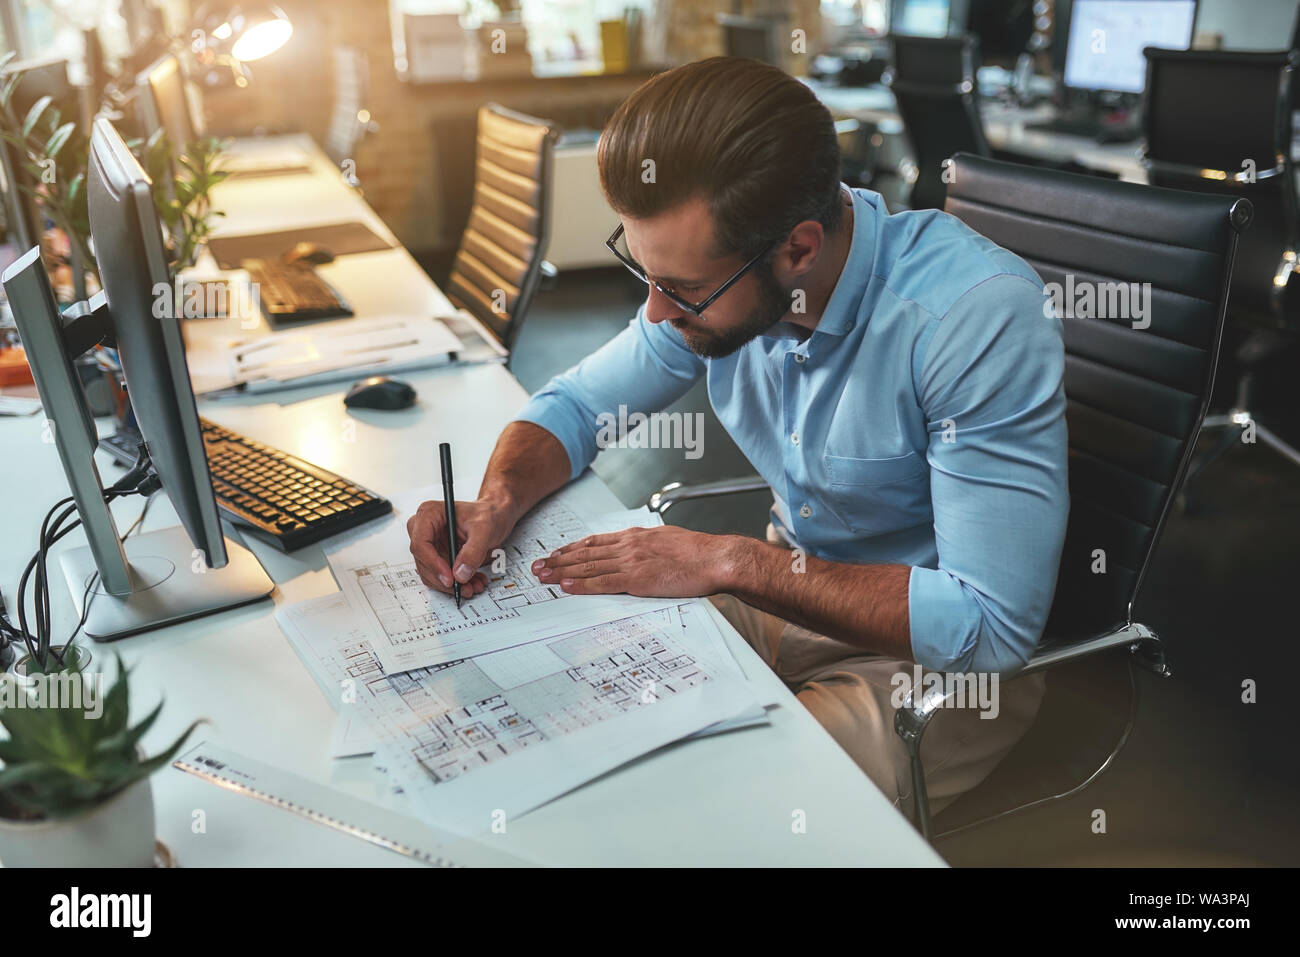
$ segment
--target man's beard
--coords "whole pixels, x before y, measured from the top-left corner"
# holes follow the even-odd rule
[[[671,324],[681,333],[688,348],[702,358],[719,359],[730,355],[768,329],[789,311],[790,294],[778,284],[769,263],[764,262],[753,269],[758,282],[758,304],[741,325],[722,332],[709,328],[701,329],[696,325],[685,328],[672,319]]]

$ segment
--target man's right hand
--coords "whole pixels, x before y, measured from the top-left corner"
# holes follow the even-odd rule
[[[456,568],[455,577],[461,584],[461,595],[466,599],[487,589],[487,578],[477,570],[490,559],[490,553],[507,539],[515,524],[515,518],[493,502],[456,500],[456,516],[459,550],[455,557],[448,555],[448,535],[444,501],[436,500],[423,502],[407,523],[410,547],[420,577],[427,586],[447,594],[452,594],[452,569]]]

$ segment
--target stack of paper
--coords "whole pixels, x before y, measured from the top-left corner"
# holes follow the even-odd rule
[[[484,570],[491,583],[486,591],[460,603],[421,584],[411,559],[403,514],[437,493],[429,490],[397,498],[397,515],[378,530],[334,547],[328,559],[341,591],[281,610],[279,622],[339,716],[335,756],[370,753],[428,824],[467,835],[488,831],[499,818],[519,816],[639,756],[683,738],[766,722],[765,703],[751,689],[702,600],[649,599],[626,596],[575,596],[539,583],[528,568],[535,558],[594,532],[652,522],[648,511],[589,517],[565,491],[554,496],[528,516]]]
[[[194,392],[208,395],[235,390],[266,391],[424,368],[448,363],[465,345],[441,320],[425,317],[387,317],[383,318],[332,320],[297,329],[257,334],[228,340],[221,349],[194,352],[189,365]]]

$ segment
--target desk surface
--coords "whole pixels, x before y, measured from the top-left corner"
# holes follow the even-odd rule
[[[1030,158],[1060,162],[1075,162],[1089,168],[1117,174],[1123,180],[1142,183],[1147,182],[1145,170],[1140,161],[1138,143],[1101,144],[1089,137],[1026,128],[1051,117],[1051,107],[1024,109],[982,100],[981,112],[988,141],[995,149],[1022,154]],[[886,132],[901,133],[903,128],[891,91],[882,85],[855,88],[834,86],[806,80],[820,100],[834,113],[853,117],[887,126]]]
[[[508,824],[507,832],[482,838],[501,850],[544,865],[939,865],[943,862],[719,615],[729,645],[749,677],[779,698],[769,726],[672,744]],[[137,719],[165,697],[162,715],[143,743],[153,753],[198,716],[210,720],[195,737],[393,810],[404,808],[368,757],[336,760],[328,755],[335,714],[273,619],[274,607],[336,590],[319,546],[285,555],[259,542],[249,542],[278,586],[272,600],[106,645],[89,645],[100,662],[118,652],[132,669],[132,709]],[[524,391],[501,365],[451,366],[405,376],[420,392],[417,406],[400,412],[346,411],[336,387],[199,403],[203,415],[387,493],[436,482],[435,444],[454,441],[463,475],[482,473],[499,430],[527,399]],[[184,865],[405,865],[407,859],[167,768],[153,777],[158,833]],[[0,554],[0,582],[11,596],[46,510],[67,489],[54,444],[42,440],[43,420],[33,417],[0,419],[0,443],[9,464],[0,476],[5,535]],[[228,212],[224,233],[358,218],[391,235],[318,152],[311,173],[230,181],[222,186],[217,205]],[[446,301],[404,249],[345,257],[325,268],[363,318],[418,304],[436,314]],[[56,634],[75,622],[70,595],[56,582],[52,596]],[[619,508],[613,494],[589,471],[579,481],[596,508]],[[145,531],[176,524],[169,502],[160,497],[144,524]],[[141,499],[113,503],[121,528],[138,515]],[[106,485],[122,472],[100,452],[98,463]],[[200,809],[206,822],[201,834],[192,826]],[[79,544],[75,535],[55,549]]]

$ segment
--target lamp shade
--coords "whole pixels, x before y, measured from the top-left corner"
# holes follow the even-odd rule
[[[289,18],[277,5],[266,3],[237,4],[232,6],[216,3],[205,5],[197,20],[210,39],[227,48],[231,56],[240,61],[248,62],[260,59],[280,49],[291,37],[293,28]]]

